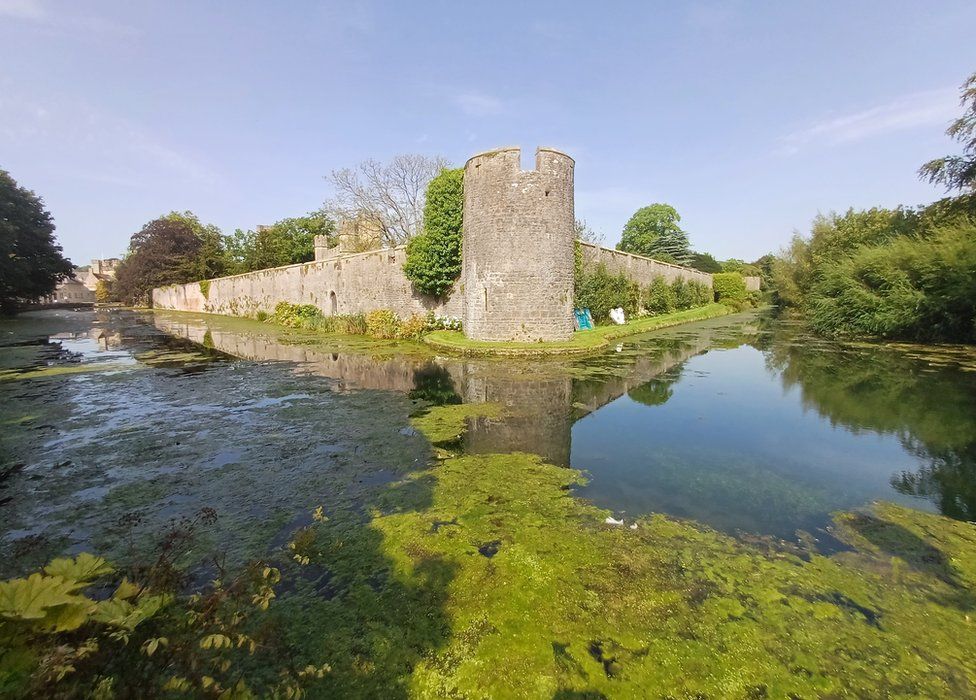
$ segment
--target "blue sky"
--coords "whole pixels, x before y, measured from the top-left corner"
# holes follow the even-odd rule
[[[403,151],[445,156],[459,165],[474,152],[502,145],[522,145],[526,162],[537,145],[557,146],[576,157],[576,213],[615,244],[625,221],[640,206],[661,200],[676,206],[696,249],[749,260],[785,244],[794,230],[806,231],[818,211],[929,202],[942,194],[914,175],[922,161],[957,150],[942,132],[959,111],[958,86],[976,69],[975,2],[552,2],[72,2],[53,0],[0,0],[0,167],[44,198],[56,221],[60,241],[75,262],[121,253],[143,223],[170,210],[190,210],[227,232],[315,210],[330,193],[323,175],[367,158],[384,159]]]

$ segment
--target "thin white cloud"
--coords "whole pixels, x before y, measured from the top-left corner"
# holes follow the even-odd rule
[[[40,0],[0,0],[0,16],[9,17],[17,19],[37,21],[43,20],[47,15],[45,8]]]
[[[127,119],[96,109],[86,103],[66,102],[54,98],[43,104],[35,100],[22,98],[8,90],[0,99],[0,147],[36,150],[40,152],[61,154],[61,163],[69,170],[72,162],[85,163],[89,178],[109,182],[122,179],[137,183],[159,176],[175,178],[206,186],[219,184],[218,174],[205,161],[174,146],[148,129]]]
[[[480,117],[496,115],[504,111],[504,106],[501,100],[484,93],[471,91],[459,95],[455,98],[455,102],[462,112],[471,116]]]
[[[101,17],[62,11],[53,11],[48,0],[0,0],[0,17],[7,17],[36,25],[46,31],[64,35],[132,37],[140,34],[139,30],[131,26]]]
[[[779,138],[776,153],[780,155],[793,155],[806,147],[852,143],[889,133],[921,127],[943,127],[959,112],[957,89],[947,88],[910,94],[890,102],[860,111],[827,118]]]

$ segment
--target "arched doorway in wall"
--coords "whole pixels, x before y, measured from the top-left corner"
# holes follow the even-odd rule
[[[333,290],[330,294],[330,312],[332,316],[337,315],[337,309],[338,307],[336,294]]]

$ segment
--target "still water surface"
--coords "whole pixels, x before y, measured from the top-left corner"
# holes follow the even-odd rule
[[[57,311],[32,313],[0,324],[0,557],[4,575],[22,571],[56,553],[94,548],[110,552],[132,545],[133,521],[150,530],[205,506],[218,510],[220,524],[211,537],[233,556],[248,557],[280,544],[316,505],[355,512],[386,484],[428,463],[431,447],[409,427],[409,416],[432,403],[494,401],[506,407],[504,417],[474,420],[452,448],[481,453],[532,452],[587,472],[590,480],[577,493],[625,518],[655,511],[692,519],[728,532],[792,539],[809,533],[827,551],[837,545],[828,532],[829,513],[885,499],[967,520],[976,519],[976,357],[971,348],[836,343],[810,337],[796,324],[747,313],[628,339],[603,356],[573,361],[477,361],[435,357],[416,345],[368,348],[296,334],[255,322],[192,315]]]

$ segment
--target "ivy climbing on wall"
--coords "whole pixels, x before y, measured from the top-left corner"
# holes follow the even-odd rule
[[[463,169],[444,169],[428,185],[424,212],[423,231],[408,242],[404,272],[418,290],[429,295],[441,296],[450,290],[460,275],[461,269],[463,198]]]

